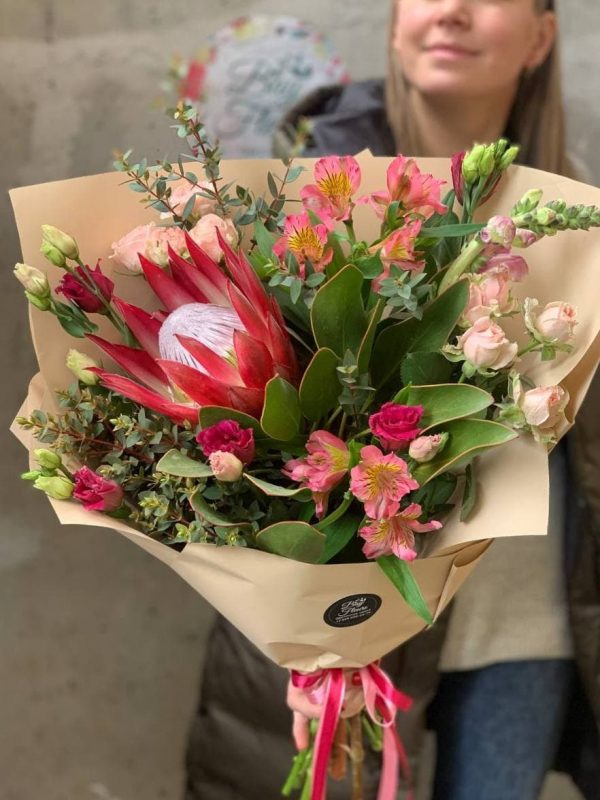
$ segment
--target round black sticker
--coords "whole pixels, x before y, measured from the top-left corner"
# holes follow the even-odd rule
[[[324,621],[329,625],[335,627],[345,627],[360,624],[364,622],[375,614],[381,606],[382,600],[378,595],[372,594],[356,594],[342,598],[331,605],[324,613]]]

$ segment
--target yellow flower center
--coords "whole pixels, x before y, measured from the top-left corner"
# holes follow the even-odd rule
[[[366,471],[367,475],[367,483],[370,499],[374,499],[382,495],[387,495],[395,490],[397,479],[402,471],[398,465],[390,464],[375,464],[368,467]]]
[[[349,177],[346,172],[338,172],[334,173],[328,173],[326,177],[320,180],[317,185],[322,193],[333,202],[345,201],[352,195],[352,189]]]
[[[288,247],[294,254],[317,261],[323,256],[323,246],[316,232],[311,228],[305,228],[295,229],[294,233],[288,237]]]

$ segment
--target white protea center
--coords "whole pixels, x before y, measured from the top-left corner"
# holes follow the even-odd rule
[[[245,330],[237,314],[230,308],[225,308],[210,304],[193,303],[181,306],[170,314],[161,326],[159,333],[159,347],[161,358],[188,365],[206,374],[205,370],[177,339],[177,335],[189,337],[203,344],[217,354],[231,360],[233,359],[233,336],[235,330]]]

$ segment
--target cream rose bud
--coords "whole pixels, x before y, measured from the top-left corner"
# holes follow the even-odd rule
[[[412,441],[409,446],[409,456],[419,463],[425,463],[430,461],[442,450],[446,443],[448,438],[448,433],[443,433],[439,434],[420,436]]]
[[[530,426],[545,430],[554,428],[564,417],[564,411],[569,401],[569,393],[559,385],[544,387],[538,387],[520,394],[518,401],[518,405],[524,415],[526,421]]]
[[[232,482],[236,481],[241,477],[243,469],[243,462],[232,453],[224,451],[215,451],[209,455],[209,463],[215,477],[219,480],[225,482]]]
[[[238,234],[233,223],[230,219],[224,219],[212,213],[203,216],[189,232],[190,236],[203,251],[212,259],[218,263],[223,255],[217,236],[217,230],[228,244],[233,247],[238,243]]]
[[[573,338],[574,332],[574,328],[577,323],[577,310],[571,305],[564,302],[559,301],[548,303],[537,317],[535,324],[537,330],[544,339],[552,342],[563,343],[567,343]]]
[[[518,349],[518,345],[509,341],[501,327],[495,323],[490,318],[484,317],[477,320],[458,340],[458,346],[462,348],[466,360],[477,368],[497,370],[510,364],[515,359]]]

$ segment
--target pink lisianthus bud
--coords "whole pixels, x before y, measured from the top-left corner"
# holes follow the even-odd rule
[[[122,487],[116,482],[104,478],[86,466],[74,473],[75,483],[73,497],[81,502],[86,510],[108,512],[113,511],[120,507],[124,494]]]
[[[503,216],[497,215],[489,220],[485,228],[481,230],[479,235],[481,240],[484,244],[496,244],[508,248],[511,246],[516,234],[516,227],[511,218]]]
[[[372,432],[380,441],[383,447],[388,450],[394,450],[404,446],[408,442],[417,437],[421,430],[418,426],[424,411],[423,406],[414,406],[398,404],[393,402],[389,402],[382,405],[379,411],[369,416],[369,426]]]
[[[340,483],[348,471],[350,463],[350,453],[345,442],[332,434],[324,430],[317,430],[312,433],[307,441],[306,448],[308,455],[304,458],[290,460],[284,465],[283,474],[311,490],[316,506],[316,513],[320,519],[326,511],[328,496],[332,489]]]
[[[470,325],[481,317],[499,316],[508,313],[514,309],[515,305],[510,293],[510,283],[507,273],[485,273],[481,276],[471,276],[469,291],[469,300],[463,316],[464,321]]]
[[[78,266],[73,273],[65,273],[62,278],[56,290],[76,305],[82,310],[88,313],[100,313],[105,310],[105,306],[101,298],[95,294],[89,286],[93,283],[106,302],[111,300],[114,287],[114,283],[102,273],[98,262],[94,270]]]
[[[449,433],[440,433],[438,434],[421,436],[413,440],[409,446],[409,456],[419,463],[425,463],[430,461],[441,452],[449,437]]]
[[[481,317],[458,339],[458,345],[463,351],[466,360],[478,369],[485,369],[498,370],[510,364],[517,357],[518,345],[509,341],[501,327],[487,317]]]
[[[377,520],[393,516],[398,512],[400,505],[400,500],[411,491],[419,487],[418,482],[411,477],[407,463],[393,453],[384,454],[380,449],[372,445],[362,447],[360,454],[361,460],[358,465],[352,468],[350,487],[352,494],[364,504],[366,515]]]
[[[218,239],[217,230],[221,235],[226,243],[233,247],[237,245],[239,238],[237,231],[231,219],[224,219],[211,212],[202,217],[189,232],[190,236],[199,247],[213,260],[217,262],[221,259],[223,254]]]
[[[208,458],[210,466],[216,479],[225,482],[235,482],[241,477],[243,470],[243,464],[241,460],[231,452],[220,451],[218,450],[211,453]]]
[[[438,521],[433,520],[425,523],[417,522],[422,513],[422,509],[419,504],[413,503],[392,517],[375,520],[369,520],[370,524],[361,528],[358,533],[365,541],[363,552],[367,558],[375,559],[387,555],[396,555],[400,560],[413,561],[417,555],[415,548],[415,533],[423,533],[440,529],[443,525]]]
[[[541,312],[537,315],[535,326],[541,337],[547,342],[566,344],[573,340],[574,328],[577,323],[577,311],[573,306],[564,302],[558,301],[548,303]]]
[[[254,434],[252,428],[242,428],[236,420],[223,420],[197,433],[196,439],[206,457],[217,451],[233,453],[243,464],[248,464],[253,460],[255,452]]]

